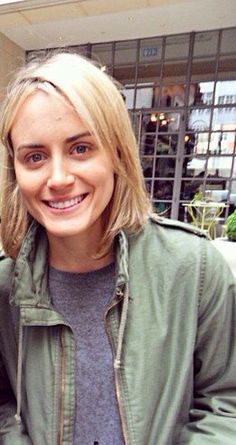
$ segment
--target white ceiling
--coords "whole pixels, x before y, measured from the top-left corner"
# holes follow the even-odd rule
[[[75,1],[67,0],[0,0],[0,32],[6,36],[25,50],[57,47],[87,43],[110,41],[177,33],[213,29],[236,26],[236,0],[113,0],[79,0]]]

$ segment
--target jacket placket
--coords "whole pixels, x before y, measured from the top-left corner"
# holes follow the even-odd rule
[[[53,319],[59,315],[55,312],[51,310],[52,320],[45,321],[38,319],[31,319],[30,315],[33,307],[24,307],[21,316],[21,322],[22,328],[27,327],[53,327],[58,328],[58,332],[56,342],[57,357],[54,363],[54,367],[56,380],[54,391],[54,404],[53,409],[55,413],[55,418],[53,430],[52,444],[50,439],[50,445],[64,445],[64,431],[65,393],[66,389],[65,366],[66,359],[65,358],[65,328],[71,329],[62,319],[58,320]],[[73,421],[71,421],[71,427],[73,430]],[[75,418],[72,414],[71,419]],[[72,437],[73,433],[71,433]],[[19,375],[19,368],[18,373]]]
[[[104,317],[105,330],[110,344],[112,353],[113,361],[113,371],[115,386],[115,391],[118,407],[120,417],[121,427],[122,432],[125,445],[132,445],[133,443],[131,439],[128,424],[128,402],[125,396],[125,386],[122,368],[120,361],[117,364],[117,352],[119,332],[119,324],[120,324],[118,312],[118,306],[123,304],[124,293],[122,289],[123,286],[118,286],[116,289],[116,295],[107,307]]]

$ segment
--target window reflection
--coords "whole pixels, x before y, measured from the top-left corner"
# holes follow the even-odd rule
[[[235,103],[236,103],[236,80],[231,80],[233,81],[219,81],[216,83],[215,102],[216,105],[226,105],[224,106],[231,105]]]
[[[192,81],[199,79],[199,78],[207,80],[209,79],[209,76],[214,78],[216,66],[216,58],[215,56],[213,57],[202,58],[204,57],[193,59],[192,68]]]
[[[112,45],[111,43],[108,43],[104,44],[96,44],[92,46],[91,54],[92,58],[92,59],[96,61],[102,65],[110,65],[112,61]]]
[[[196,33],[195,37],[194,48],[194,57],[201,56],[215,55],[217,50],[218,40],[218,31],[208,31],[206,32],[202,32]]]
[[[115,65],[122,65],[133,64],[136,62],[137,52],[137,41],[125,41],[123,42],[117,42],[115,45]]]
[[[153,174],[153,166],[154,158],[152,157],[143,157],[141,160],[141,164],[143,169],[143,173],[145,178],[152,178]]]
[[[154,62],[161,59],[162,55],[162,49],[163,39],[161,38],[152,38],[150,39],[145,39],[141,40],[140,47],[139,62],[142,63],[147,63]]]
[[[182,106],[184,105],[185,97],[185,85],[183,84],[178,85],[176,84],[169,84],[171,85],[166,85],[162,87],[161,94],[161,100],[160,105],[164,107],[173,107]]]
[[[203,105],[211,105],[213,101],[213,94],[214,82],[201,82],[197,83],[191,84],[190,89],[189,101],[189,105],[196,105],[194,106]]]
[[[142,148],[140,152],[146,155],[159,154],[166,154],[170,155],[176,153],[178,141],[178,134],[174,134],[179,128],[179,114],[175,113],[154,112],[143,116]]]
[[[186,77],[187,71],[187,60],[172,61],[166,60],[164,64],[164,68],[163,77],[165,82],[168,82],[168,79],[173,77],[173,75],[180,81],[184,82]]]
[[[175,168],[176,158],[174,157],[162,157],[158,156],[156,159],[155,166],[155,177],[158,178],[164,177],[165,178],[174,177],[175,173]]]
[[[209,130],[210,126],[210,120],[211,112],[210,108],[201,108],[197,109],[194,109],[190,110],[190,112],[188,122],[188,126],[190,130],[199,131],[204,131]]]
[[[167,200],[171,200],[172,198],[173,185],[173,181],[167,180],[155,180],[154,185],[153,199]]]
[[[189,34],[185,34],[181,35],[176,35],[170,36],[166,38],[165,49],[165,58],[168,59],[177,59],[175,58],[181,59],[186,58],[188,57],[189,47]]]
[[[136,98],[136,102],[135,107],[138,108],[152,108],[153,104],[153,96],[154,96],[152,87],[146,88],[139,88],[137,89]]]
[[[134,88],[130,88],[132,89],[122,89],[122,91],[121,92],[124,98],[127,109],[133,109],[134,107]]]
[[[152,63],[147,63],[145,64],[140,64],[138,67],[138,80],[139,82],[148,81],[148,82],[155,81],[159,81],[161,74],[161,64],[159,63],[150,64]]]
[[[231,28],[233,29],[227,29],[223,30],[221,45],[221,50],[220,48],[221,53],[231,53],[236,52],[235,44],[236,38],[236,28]]]
[[[134,83],[135,75],[136,70],[135,65],[126,65],[122,66],[115,66],[114,69],[114,78],[124,84],[132,84]]]
[[[228,108],[216,109],[214,110],[213,115],[212,130],[226,130],[224,131],[231,130],[235,130],[236,128],[236,107],[226,107]]]
[[[235,78],[235,55],[229,55],[220,56],[218,67],[218,79],[221,80],[225,80],[231,78]]]
[[[235,145],[235,133],[233,132],[226,132],[222,131],[220,132],[215,132],[211,134],[210,141],[210,151],[211,153],[220,155],[221,154],[225,155],[226,154],[233,154]]]

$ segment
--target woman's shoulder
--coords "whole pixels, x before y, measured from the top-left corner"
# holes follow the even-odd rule
[[[207,238],[205,232],[194,226],[194,225],[177,220],[165,218],[157,215],[158,214],[152,214],[148,221],[148,224],[152,231],[154,231],[162,228],[164,231],[170,235],[174,236],[178,236],[182,233],[183,234],[187,234],[187,236],[191,235],[195,235],[198,237],[203,238]]]
[[[211,243],[207,238],[205,233],[197,228],[189,224],[174,220],[159,217],[154,215],[147,220],[141,232],[135,236],[129,238],[129,251],[133,259],[138,258],[139,252],[148,261],[161,263],[175,264],[176,267],[180,265],[185,267],[190,263],[192,264],[198,262],[211,263],[215,261],[221,261]]]
[[[188,248],[192,249],[193,245],[199,246],[201,242],[206,240],[206,236],[204,232],[195,227],[190,224],[188,224],[175,220],[164,218],[154,214],[147,219],[142,229],[137,236],[131,237],[131,243],[142,245],[159,247],[162,249],[172,250],[185,248],[185,252]]]

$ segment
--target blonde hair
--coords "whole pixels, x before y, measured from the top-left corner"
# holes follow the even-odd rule
[[[95,137],[99,147],[109,151],[113,163],[115,174],[115,185],[113,195],[106,212],[104,232],[100,247],[100,252],[105,253],[110,246],[116,234],[122,229],[134,234],[141,229],[147,216],[151,210],[151,205],[145,190],[143,177],[139,158],[138,149],[128,113],[122,96],[114,81],[91,62],[76,54],[61,53],[52,55],[43,60],[33,61],[19,71],[9,87],[3,107],[0,130],[1,140],[5,148],[1,209],[2,233],[2,242],[5,253],[14,258],[18,252],[31,219],[24,205],[17,184],[14,168],[14,156],[11,138],[11,130],[17,113],[27,97],[39,89],[48,90],[49,94],[53,91],[70,103]]]

